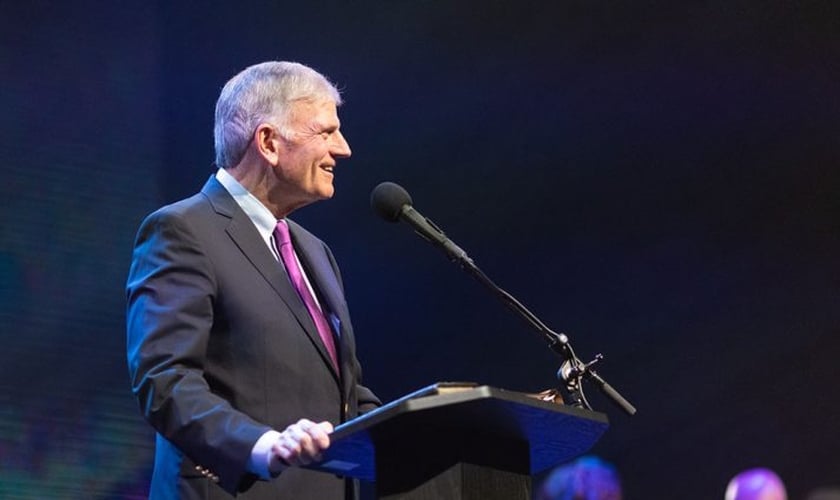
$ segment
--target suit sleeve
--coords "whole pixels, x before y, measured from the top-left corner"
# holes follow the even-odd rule
[[[216,284],[211,263],[185,222],[176,212],[163,210],[151,215],[142,224],[137,237],[127,284],[127,353],[132,389],[139,402],[143,415],[156,430],[191,459],[218,476],[220,486],[232,493],[247,486],[257,478],[246,470],[253,445],[269,428],[232,407],[229,402],[213,393],[203,375],[207,346],[214,318],[213,304],[216,293]]]

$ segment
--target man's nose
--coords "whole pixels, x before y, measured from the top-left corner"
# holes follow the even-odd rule
[[[335,157],[339,157],[344,158],[351,156],[352,152],[348,143],[340,131],[336,131],[333,138],[333,142],[331,150],[331,154]]]

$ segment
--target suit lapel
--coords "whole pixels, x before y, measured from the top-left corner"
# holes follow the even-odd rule
[[[345,373],[347,354],[345,329],[349,322],[349,312],[338,279],[321,241],[311,236],[293,221],[289,221],[290,232],[299,258],[313,287],[318,295],[322,308],[329,322],[337,336],[336,343],[339,354],[339,360],[343,381]],[[324,346],[319,337],[319,348]],[[326,357],[326,351],[324,347],[323,352]]]
[[[225,231],[244,255],[277,293],[290,309],[333,374],[334,378],[338,379],[322,340],[306,307],[293,286],[282,264],[278,262],[266,245],[253,223],[221,184],[212,175],[202,190],[218,214],[230,220]],[[303,252],[298,248],[299,259],[304,260]],[[319,288],[314,281],[312,286]]]

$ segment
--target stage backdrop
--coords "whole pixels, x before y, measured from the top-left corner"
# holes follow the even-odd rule
[[[150,472],[153,436],[129,391],[124,344],[124,284],[135,230],[146,212],[197,191],[212,171],[212,108],[226,79],[249,64],[271,59],[298,60],[328,74],[343,90],[342,126],[355,154],[337,167],[335,199],[303,209],[294,217],[332,245],[342,267],[367,382],[386,401],[438,380],[468,380],[533,392],[552,386],[559,362],[535,335],[478,284],[404,227],[379,220],[368,208],[369,192],[380,181],[393,180],[410,190],[417,208],[438,223],[486,272],[555,329],[567,333],[581,356],[606,355],[599,371],[640,409],[634,418],[624,416],[593,390],[589,395],[596,409],[609,413],[612,427],[592,451],[618,466],[628,498],[722,499],[727,479],[745,467],[766,466],[778,471],[796,499],[818,486],[840,483],[839,399],[833,386],[840,349],[840,223],[840,93],[840,8],[833,2],[802,2],[789,6],[752,2],[562,2],[315,2],[292,8],[275,2],[37,3],[0,3],[0,340],[0,498],[143,498]]]

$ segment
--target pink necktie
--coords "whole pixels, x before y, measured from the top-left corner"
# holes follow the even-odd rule
[[[338,371],[338,366],[335,342],[331,330],[324,314],[318,306],[304,279],[293,250],[288,226],[285,221],[281,220],[276,225],[274,232],[275,242],[290,279],[298,292],[312,318],[320,336],[328,352],[334,368]]]

